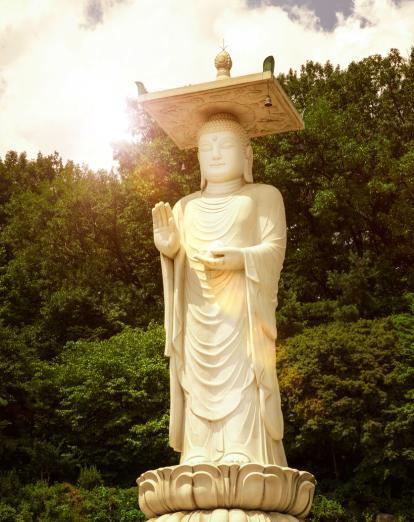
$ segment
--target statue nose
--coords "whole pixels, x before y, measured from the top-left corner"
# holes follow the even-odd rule
[[[219,146],[215,143],[213,146],[213,156],[212,154],[213,159],[219,159],[221,158],[221,154]]]

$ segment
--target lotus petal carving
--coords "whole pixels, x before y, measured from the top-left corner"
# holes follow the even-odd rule
[[[245,511],[237,509],[228,510],[226,509],[217,509],[210,511],[201,511],[199,510],[191,512],[178,512],[161,515],[160,517],[151,519],[147,522],[296,522],[300,520],[290,515],[270,512],[254,511]]]
[[[198,517],[190,520],[204,520],[204,513],[207,520],[216,521],[243,522],[247,520],[266,520],[279,522],[297,520],[295,517],[303,518],[309,513],[312,503],[316,481],[312,474],[294,469],[272,465],[267,466],[253,463],[240,465],[236,464],[220,464],[179,465],[145,472],[138,478],[140,508],[149,519],[170,514],[165,520],[185,522],[189,512],[200,512]],[[245,518],[248,512],[255,513],[265,513],[268,518]],[[222,510],[222,518],[217,518]]]

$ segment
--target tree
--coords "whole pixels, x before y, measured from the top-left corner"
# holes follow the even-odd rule
[[[413,371],[414,355],[412,344],[409,350],[399,339],[400,329],[394,326],[402,321],[401,316],[393,319],[363,320],[350,324],[336,322],[307,329],[301,334],[290,338],[280,349],[278,364],[286,427],[287,454],[291,457],[290,465],[312,470],[320,481],[322,492],[335,493],[336,498],[356,507],[373,505],[380,510],[393,509],[395,513],[409,511],[414,485],[412,478],[414,469],[414,455],[410,447],[414,418],[410,402],[414,388]],[[413,316],[410,316],[411,339],[414,333]]]
[[[151,324],[147,331],[127,329],[105,341],[80,341],[68,344],[55,362],[40,365],[34,384],[39,397],[50,397],[44,421],[48,423],[50,431],[49,440],[56,445],[60,444],[60,454],[67,458],[70,454],[78,466],[96,466],[107,480],[131,484],[140,473],[149,468],[174,461],[174,455],[168,447],[168,422],[169,384],[167,360],[163,355],[164,337],[162,327]],[[39,431],[44,433],[46,426],[39,425]]]
[[[279,78],[300,111],[304,110],[305,131],[256,139],[256,180],[277,185],[284,197],[287,211],[289,241],[280,293],[282,310],[288,292],[293,292],[300,304],[334,299],[341,306],[355,306],[357,315],[369,318],[403,310],[403,293],[413,288],[414,249],[409,237],[414,225],[414,178],[413,161],[414,115],[412,110],[414,86],[414,48],[410,57],[404,60],[395,49],[386,57],[374,56],[350,65],[345,71],[328,64],[323,65],[311,62],[302,67],[300,74],[291,72]]]

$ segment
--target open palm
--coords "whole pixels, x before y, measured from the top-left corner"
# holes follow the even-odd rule
[[[179,248],[180,244],[178,231],[174,219],[171,208],[169,203],[158,202],[152,210],[153,222],[154,242],[157,249],[163,254],[171,258],[176,254]]]

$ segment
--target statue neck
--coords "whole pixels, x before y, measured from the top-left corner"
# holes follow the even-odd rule
[[[206,188],[203,192],[208,195],[227,195],[237,191],[243,186],[244,186],[245,182],[243,176],[235,179],[227,181],[221,182],[213,182],[209,181]]]

